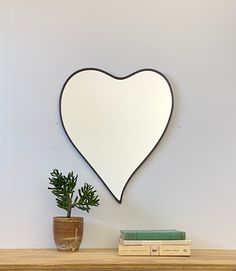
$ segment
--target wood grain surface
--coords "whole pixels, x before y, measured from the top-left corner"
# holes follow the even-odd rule
[[[192,257],[175,257],[141,256],[118,256],[116,249],[82,249],[78,252],[62,252],[52,249],[0,249],[0,270],[32,270],[55,270],[59,271],[80,270],[84,271],[99,270],[104,270],[108,271],[115,270],[133,270],[137,271],[141,270],[158,271],[187,270],[189,271],[198,270],[204,270],[211,271],[215,270],[228,271],[236,271],[236,251],[228,250],[192,250]]]

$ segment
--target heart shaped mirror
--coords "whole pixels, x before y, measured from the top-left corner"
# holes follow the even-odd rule
[[[124,189],[128,181],[134,173],[158,144],[166,129],[172,113],[173,107],[173,96],[170,84],[164,75],[155,70],[149,69],[140,70],[125,77],[117,77],[98,69],[82,69],[72,74],[66,81],[63,87],[60,98],[60,115],[63,126],[68,137],[74,146],[86,160],[103,182],[118,202],[121,203]]]

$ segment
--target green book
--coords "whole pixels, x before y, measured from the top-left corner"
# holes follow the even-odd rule
[[[125,240],[185,240],[186,236],[186,233],[182,231],[176,230],[121,230],[120,232],[121,234],[121,238]]]

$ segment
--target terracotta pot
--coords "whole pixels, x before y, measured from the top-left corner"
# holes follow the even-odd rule
[[[58,250],[71,252],[72,251],[78,251],[82,240],[83,234],[83,223],[84,225],[83,217],[73,217],[69,218],[65,217],[54,217],[53,220],[53,234],[55,243]]]

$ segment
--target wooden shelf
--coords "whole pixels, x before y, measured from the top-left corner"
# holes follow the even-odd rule
[[[0,249],[0,270],[24,270],[37,271],[42,270],[73,271],[78,270],[82,271],[103,270],[107,271],[116,270],[130,270],[140,271],[138,270],[159,271],[186,270],[190,271],[201,270],[214,271],[218,270],[225,271],[236,271],[236,251],[228,250],[192,250],[192,257],[170,257],[148,256],[143,257],[137,256],[117,256],[117,250],[107,249],[82,249],[78,252],[69,253],[67,252],[59,252],[53,249]]]

